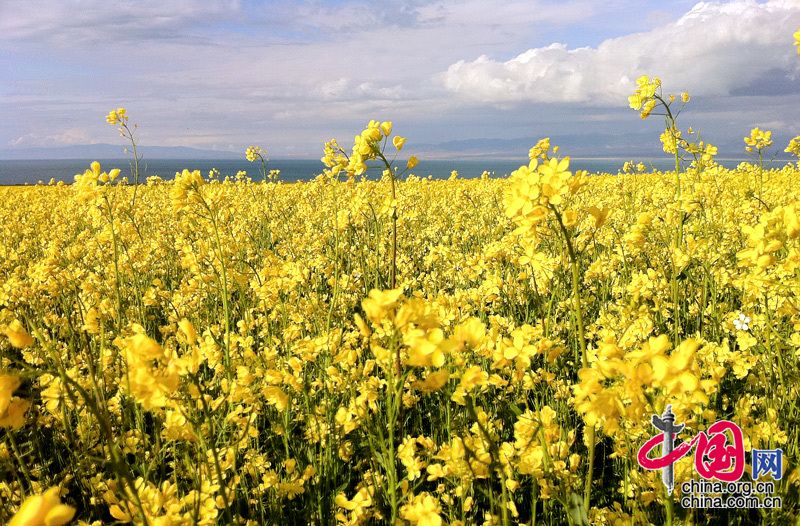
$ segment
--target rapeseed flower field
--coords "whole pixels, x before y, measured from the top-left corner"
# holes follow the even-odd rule
[[[664,150],[675,156],[676,170],[655,173],[629,162],[618,175],[571,171],[570,160],[545,138],[529,150],[530,161],[506,178],[431,180],[414,176],[413,142],[395,134],[391,122],[371,121],[346,151],[334,140],[323,145],[322,174],[313,181],[285,185],[267,166],[266,150],[251,146],[246,154],[262,175],[221,177],[184,169],[171,182],[153,178],[131,186],[118,169],[93,163],[74,183],[0,189],[0,521],[16,525],[106,524],[407,524],[424,526],[486,524],[790,524],[800,512],[800,392],[800,165],[765,168],[763,153],[772,146],[770,133],[755,128],[743,141],[754,161],[729,170],[714,162],[717,149],[678,127],[676,108],[691,97],[661,95],[661,80],[642,77],[629,103],[643,117],[665,115]],[[690,455],[674,463],[674,492],[666,490],[659,471],[640,468],[636,452],[656,433],[650,420],[668,407],[693,436],[724,419],[742,428],[744,451],[782,449],[783,462],[773,481],[782,506],[769,509],[695,510],[678,507],[682,484],[696,477]],[[127,114],[121,107],[106,118],[136,145]],[[799,137],[786,150],[798,155]]]

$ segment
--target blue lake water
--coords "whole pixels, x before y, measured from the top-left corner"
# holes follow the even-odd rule
[[[61,160],[0,160],[0,185],[35,184],[40,181],[47,183],[51,178],[57,181],[73,182],[75,174],[85,171],[91,160],[65,159]],[[493,173],[493,177],[501,177],[509,174],[523,164],[527,164],[526,157],[515,160],[470,159],[466,160],[422,160],[412,172],[418,176],[441,179],[449,177],[452,170],[458,170],[460,178],[477,178],[485,170]],[[142,182],[149,176],[157,175],[165,179],[172,179],[176,173],[184,169],[199,170],[206,176],[212,168],[217,169],[223,177],[244,170],[257,181],[259,177],[258,165],[244,160],[193,160],[154,159],[142,161],[140,170]],[[312,179],[322,172],[323,167],[320,161],[315,159],[277,159],[269,162],[268,169],[280,169],[280,180],[291,182]],[[590,172],[604,172],[617,173],[627,159],[587,159],[573,158],[571,164],[573,170],[584,169]],[[130,161],[126,159],[99,159],[104,170],[120,167],[123,176],[131,174]],[[668,171],[674,162],[666,158],[644,162],[649,166]],[[735,167],[741,160],[721,161],[724,166]],[[374,179],[381,172],[375,167],[368,172]],[[776,166],[785,163],[776,161]]]

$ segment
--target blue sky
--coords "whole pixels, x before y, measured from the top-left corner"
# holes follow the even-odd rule
[[[239,150],[250,144],[264,145],[273,157],[317,157],[323,141],[336,136],[344,143],[370,119],[394,120],[396,132],[408,136],[408,146],[466,139],[513,139],[548,135],[591,138],[599,156],[640,135],[642,140],[657,143],[658,121],[641,122],[625,101],[639,74],[659,75],[668,91],[688,90],[694,97],[683,118],[713,143],[732,144],[755,126],[768,127],[780,138],[800,134],[800,60],[792,44],[792,34],[800,25],[800,0],[706,2],[606,0],[528,1],[307,1],[207,0],[74,1],[0,0],[0,150],[118,142],[114,129],[104,123],[104,114],[113,107],[126,106],[144,144]]]

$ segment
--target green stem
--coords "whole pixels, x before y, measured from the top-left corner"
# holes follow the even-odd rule
[[[209,444],[219,485],[222,496],[226,514],[230,514],[230,507],[227,488],[224,482],[223,475],[219,459],[217,448],[215,444]],[[200,395],[199,397],[202,404],[204,418],[207,420],[210,427],[210,436],[216,436],[214,428],[214,424],[210,409],[205,398],[205,393],[202,388],[201,383],[196,378],[194,383],[197,388]],[[198,438],[203,442],[201,431],[197,433]]]
[[[125,131],[127,137],[131,142],[133,154],[133,167],[134,187],[131,205],[132,211],[135,207],[139,180],[139,159],[136,141],[132,132],[126,123],[122,123],[122,127]]]
[[[571,265],[572,281],[571,279],[573,311],[576,321],[578,332],[582,366],[587,368],[588,364],[584,323],[582,313],[582,306],[580,298],[580,271],[576,253],[572,243],[570,234],[563,222],[561,214],[556,207],[552,205],[548,205],[555,215],[566,244]]]
[[[226,368],[229,380],[231,376],[230,355],[230,315],[228,299],[228,287],[227,276],[217,222],[216,218],[216,214],[208,207],[212,223],[217,251],[220,262],[221,272],[222,297],[224,316],[224,329],[225,333],[224,346],[224,356]]]
[[[99,407],[96,399],[90,396],[88,392],[78,383],[66,374],[64,367],[59,364],[58,372],[62,382],[71,386],[76,390],[85,403],[87,408],[96,418],[107,444],[112,467],[121,486],[126,486],[133,497],[143,525],[148,526],[149,524],[139,493],[129,466],[124,461],[115,439],[109,418]],[[66,390],[67,395],[74,406],[78,405],[72,391]]]
[[[118,241],[115,228],[114,227],[114,217],[111,205],[107,195],[103,195],[107,207],[109,224],[111,229],[112,237],[115,278],[115,291],[117,306],[117,327],[121,327],[122,321],[122,314],[120,274],[118,261],[119,259],[119,254]]]
[[[584,508],[588,516],[590,507],[593,471],[594,467],[596,438],[594,427],[589,427],[587,431],[588,445],[588,460],[587,473],[584,488]]]
[[[29,488],[32,488],[32,478],[27,466],[27,464],[24,460],[19,450],[11,429],[5,429],[5,437],[8,444],[13,453],[15,458],[24,477],[25,478]],[[20,489],[22,493],[23,499],[25,496],[25,488],[20,485]]]
[[[266,160],[259,154],[261,165],[262,181],[265,182],[267,181],[267,177]]]
[[[674,515],[672,495],[667,495],[665,501],[665,505],[666,519],[665,526],[673,526],[673,517]],[[666,492],[666,487],[665,490]]]
[[[388,368],[389,374],[389,384],[387,406],[388,417],[387,428],[388,434],[386,446],[388,450],[385,455],[384,470],[385,468],[388,481],[388,495],[391,513],[391,517],[390,524],[396,524],[398,520],[399,503],[397,498],[398,476],[396,466],[396,459],[395,428],[397,424],[398,407],[398,394],[397,389],[399,380],[395,379],[391,372],[392,368]]]
[[[580,271],[577,256],[571,240],[571,235],[564,224],[561,214],[553,204],[549,205],[557,220],[566,244],[571,265],[573,311],[577,326],[582,359],[582,364],[584,368],[588,367],[587,348],[580,296]],[[596,439],[594,426],[585,430],[587,434],[588,462],[584,491],[584,508],[587,515],[590,507],[592,481],[594,464]]]
[[[470,416],[477,426],[487,446],[488,451],[490,455],[491,468],[495,470],[499,477],[501,488],[501,525],[507,526],[511,523],[508,514],[508,494],[504,478],[505,477],[500,460],[501,453],[497,445],[487,430],[481,423],[479,419],[474,405],[474,401],[472,397],[466,397],[466,406]],[[493,505],[489,507],[493,510]]]
[[[390,279],[390,289],[396,289],[397,248],[397,222],[398,216],[397,212],[396,191],[396,184],[394,171],[392,169],[392,163],[388,161],[382,152],[378,149],[377,154],[384,164],[389,174],[391,185],[392,213],[392,237],[391,256]],[[402,368],[400,350],[398,345],[395,356],[395,363],[396,373],[399,377],[402,373]]]
[[[679,291],[677,281],[677,268],[674,259],[677,248],[682,245],[683,221],[683,215],[681,203],[680,159],[677,132],[677,125],[676,118],[671,111],[670,107],[662,97],[656,95],[655,98],[660,101],[666,112],[665,118],[670,132],[675,140],[675,150],[674,154],[675,166],[675,201],[678,208],[679,222],[673,245],[672,256],[671,295],[674,308],[673,331],[674,345],[678,344],[680,336],[680,318]]]

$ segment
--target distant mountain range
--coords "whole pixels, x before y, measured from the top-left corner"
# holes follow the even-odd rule
[[[126,158],[130,156],[121,145],[104,144],[91,144],[87,145],[75,145],[56,147],[0,149],[0,160],[32,160],[55,159],[117,159]],[[186,147],[140,146],[137,151],[146,159],[215,159],[242,159],[244,154],[239,152],[208,150]]]
[[[658,157],[664,155],[657,141],[655,145],[649,144],[639,135],[576,134],[562,135],[550,134],[551,144],[559,146],[561,154],[574,157],[609,158]],[[414,153],[424,155],[429,158],[471,158],[511,158],[515,159],[527,157],[528,150],[542,137],[521,137],[517,138],[482,138],[448,141],[439,143],[413,145]]]
[[[613,159],[631,159],[636,160],[669,157],[663,151],[657,137],[633,133],[625,134],[598,134],[550,134],[551,144],[561,146],[561,155],[568,155],[576,158]],[[407,144],[407,152],[429,159],[525,159],[528,151],[541,137],[521,137],[517,138],[480,138],[431,143]],[[122,159],[130,156],[121,145],[103,144],[91,144],[41,148],[14,148],[0,149],[0,160],[89,159]],[[243,160],[243,152],[203,149],[187,147],[141,146],[138,152],[146,159],[231,160]],[[718,147],[720,158],[745,158],[744,145],[739,138],[712,142]],[[790,138],[777,135],[773,135],[775,147],[772,151],[778,159],[790,159],[783,151]],[[301,158],[311,159],[319,156],[310,154]]]
[[[568,155],[574,158],[609,159],[628,159],[637,160],[665,158],[671,157],[664,152],[657,137],[635,133],[621,134],[596,134],[550,134],[551,144],[560,146],[560,155]],[[542,137],[523,137],[504,139],[478,139],[456,140],[433,144],[408,145],[409,149],[430,159],[477,158],[517,159],[527,157],[527,152]],[[741,138],[732,138],[711,142],[718,147],[720,159],[747,159]],[[770,152],[778,159],[792,159],[783,150],[791,137],[773,134],[774,145]]]

